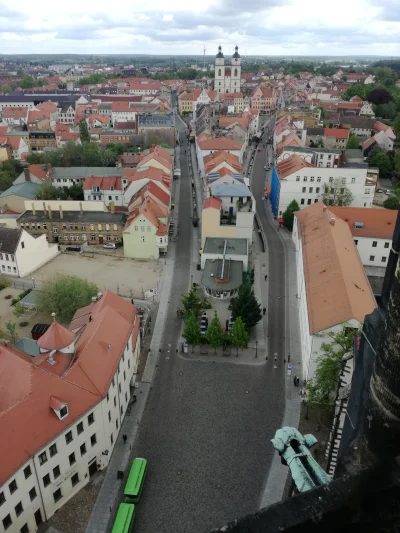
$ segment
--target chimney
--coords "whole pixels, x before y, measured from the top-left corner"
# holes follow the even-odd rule
[[[83,214],[83,205],[81,201],[80,204],[80,213]]]
[[[36,203],[32,202],[32,213],[35,217],[36,213],[35,204]]]
[[[29,167],[28,168],[24,168],[24,172],[25,180],[26,182],[30,182],[31,181]]]
[[[50,204],[48,206],[48,213],[49,219],[52,219],[52,212]]]
[[[113,200],[111,203],[110,201],[110,209],[111,213],[113,213],[114,215],[115,211],[115,205]]]
[[[45,217],[47,213],[46,204],[47,203],[43,202],[43,207],[44,215]]]
[[[55,320],[56,314],[55,312],[54,312],[52,312],[51,315],[53,319],[53,322],[57,321]]]
[[[62,205],[59,205],[60,217],[60,219],[63,219],[63,212]]]

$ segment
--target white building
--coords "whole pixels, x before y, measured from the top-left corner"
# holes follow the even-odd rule
[[[349,189],[353,196],[352,207],[371,207],[375,191],[376,182],[367,176],[368,170],[367,165],[358,165],[335,168],[329,168],[317,167],[305,161],[297,155],[292,156],[276,165],[276,177],[273,176],[271,196],[275,194],[278,188],[277,199],[277,211],[280,217],[292,200],[296,200],[301,209],[318,201],[321,197],[324,185],[334,184],[338,178],[341,184]]]
[[[200,139],[196,138],[196,145],[197,159],[200,173],[204,174],[204,157],[210,154],[221,150],[235,155],[239,158],[239,162],[242,164],[245,146],[245,143],[226,137],[219,137],[208,139],[201,139],[201,136]]]
[[[292,146],[284,146],[281,153],[277,156],[276,161],[278,163],[290,158],[294,153],[309,163],[320,168],[337,168],[339,165],[342,151],[338,149],[331,149],[296,146]]]
[[[73,104],[69,102],[62,102],[58,105],[57,110],[57,122],[59,122],[65,124],[74,124],[75,118],[75,111],[74,104]]]
[[[335,207],[333,206],[328,209],[336,216],[347,222],[362,263],[368,275],[384,276],[390,252],[392,239],[397,217],[397,211],[395,210],[348,207]]]
[[[30,274],[42,266],[59,254],[57,244],[48,243],[44,234],[35,238],[23,229],[13,229],[4,227],[0,227],[0,273],[17,277],[24,277]]]
[[[335,217],[323,203],[319,202],[295,214],[292,238],[296,247],[297,293],[300,334],[300,343],[302,362],[302,378],[308,381],[314,376],[322,344],[330,341],[329,332],[339,332],[345,322],[349,328],[357,329],[362,325],[365,315],[371,313],[377,306],[347,223],[339,218]]]
[[[235,52],[232,57],[230,64],[226,64],[224,56],[222,52],[222,47],[219,46],[215,62],[214,88],[217,92],[217,94],[224,93],[233,93],[241,91],[241,58],[238,52],[238,46],[235,47]]]
[[[94,175],[86,176],[83,186],[84,198],[86,200],[102,200],[107,207],[113,202],[115,206],[124,206],[124,190],[121,177],[119,176],[98,177]]]
[[[37,531],[39,525],[48,519],[91,480],[94,474],[108,465],[126,412],[137,370],[140,346],[138,333],[140,320],[134,306],[113,293],[107,291],[90,305],[77,311],[69,330],[54,321],[45,334],[37,341],[22,338],[13,348],[8,344],[0,346],[0,373],[2,380],[2,397],[0,427],[3,437],[0,443],[3,460],[0,464],[0,522],[4,531],[28,533]]]

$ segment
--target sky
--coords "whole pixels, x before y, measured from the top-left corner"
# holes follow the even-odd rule
[[[232,53],[237,44],[242,55],[339,55],[343,56],[358,55],[400,56],[400,0],[203,0],[199,2],[154,0],[147,2],[140,0],[70,0],[62,2],[51,0],[0,0],[0,53],[6,53],[145,54],[176,55],[190,54],[201,55],[205,46],[207,55],[215,55],[220,44],[227,55]]]

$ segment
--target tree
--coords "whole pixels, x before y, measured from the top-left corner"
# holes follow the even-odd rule
[[[224,341],[224,335],[222,331],[221,325],[216,310],[214,316],[208,328],[207,334],[207,338],[209,345],[213,347],[216,354],[216,349],[222,345]]]
[[[181,302],[183,306],[181,313],[185,320],[189,318],[193,314],[198,320],[201,314],[207,309],[212,308],[207,298],[202,297],[197,287],[192,287],[188,293],[181,294]]]
[[[321,111],[320,116],[321,120],[326,119],[327,116],[325,107],[324,106],[320,106],[316,109],[319,109]]]
[[[11,92],[12,90],[11,86],[8,84],[3,84],[1,88],[1,92],[5,94],[7,94]]]
[[[69,187],[63,187],[63,190],[67,198],[73,200],[77,201],[80,200],[84,200],[83,185],[83,183],[76,183]]]
[[[377,152],[372,157],[368,159],[369,166],[373,167],[377,167],[379,170],[379,174],[380,178],[387,178],[391,175],[393,168],[390,160],[388,156],[382,152]]]
[[[18,318],[24,314],[25,310],[24,306],[19,302],[16,302],[13,308],[13,314]]]
[[[359,147],[359,141],[356,134],[351,133],[347,144],[347,149],[358,149]]]
[[[394,191],[393,192],[383,203],[384,208],[394,210],[399,210],[400,208],[400,188],[399,188]]]
[[[87,123],[85,119],[82,119],[79,124],[80,138],[81,142],[84,143],[89,143],[90,141],[90,134],[89,132]]]
[[[12,186],[14,180],[8,173],[4,171],[0,171],[0,191],[3,192]]]
[[[350,327],[345,323],[337,333],[330,331],[327,335],[333,341],[328,343],[322,343],[320,356],[318,357],[316,369],[314,376],[307,384],[307,398],[309,403],[322,410],[329,410],[333,408],[341,369],[343,362],[343,356],[352,351],[354,335],[358,334],[356,329]]]
[[[368,102],[370,102],[376,105],[383,104],[385,104],[393,100],[393,98],[389,91],[386,89],[381,87],[377,87],[367,94],[367,98]]]
[[[300,210],[299,204],[298,204],[296,200],[293,200],[288,206],[284,213],[283,212],[282,218],[284,222],[285,227],[291,231],[293,230],[294,214],[295,212]]]
[[[41,200],[59,200],[66,199],[67,197],[65,193],[64,189],[58,188],[53,185],[49,182],[44,182],[40,187],[37,198]]]
[[[59,274],[50,280],[46,280],[43,284],[43,289],[38,293],[37,306],[40,311],[50,314],[55,311],[58,321],[65,323],[69,323],[77,309],[88,305],[92,302],[92,297],[97,295],[98,291],[97,285],[84,279],[74,276]]]
[[[229,331],[229,338],[233,346],[237,347],[237,357],[238,355],[238,351],[239,347],[246,347],[248,342],[248,334],[245,325],[240,316],[237,317]]]
[[[234,321],[240,316],[248,332],[252,328],[262,319],[262,313],[261,306],[255,296],[253,288],[250,283],[243,283],[239,288],[238,295],[231,300],[232,313],[232,317]]]
[[[12,342],[14,343],[17,339],[16,328],[16,324],[10,321],[7,321],[5,324],[7,330],[11,337]]]
[[[336,178],[330,183],[324,183],[322,187],[322,192],[320,196],[320,200],[326,205],[339,206],[349,206],[352,202],[354,198],[350,189],[344,185],[342,183],[340,178]]]
[[[199,344],[201,340],[201,332],[199,322],[199,320],[192,312],[187,319],[185,323],[185,327],[183,332],[183,336],[186,340],[192,347],[192,353],[194,346]]]

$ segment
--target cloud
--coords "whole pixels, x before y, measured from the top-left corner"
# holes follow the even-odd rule
[[[165,13],[165,3],[160,0],[154,0],[148,5],[138,0],[133,0],[127,5],[124,0],[115,0],[111,3],[102,4],[89,0],[82,4],[81,0],[70,0],[63,5],[63,14],[60,18],[58,6],[49,0],[36,0],[35,11],[30,8],[30,0],[21,0],[17,3],[6,0],[0,0],[0,52],[41,53],[100,53],[201,54],[204,44],[208,54],[216,53],[220,43],[226,56],[232,53],[235,45],[239,45],[241,54],[262,55],[331,53],[337,55],[397,54],[400,49],[400,0],[335,0],[334,9],[321,10],[321,0],[205,0],[193,10],[186,0],[174,0]],[[378,42],[386,42],[380,51]]]

